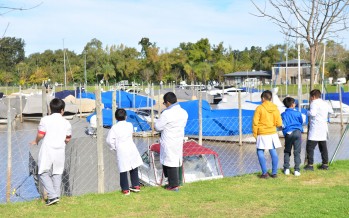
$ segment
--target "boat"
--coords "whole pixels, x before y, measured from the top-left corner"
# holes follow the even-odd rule
[[[0,99],[0,124],[7,124],[8,122],[8,104],[4,102],[6,100],[4,99]],[[15,118],[17,114],[17,110],[11,106],[10,109],[10,119],[12,122]]]
[[[231,86],[227,86],[223,88],[222,86],[218,86],[213,89],[209,90],[208,93],[209,95],[213,96],[213,104],[217,104],[222,101],[223,101],[227,100],[225,99],[227,95],[234,95],[238,92],[245,92],[245,90],[244,89],[236,88]]]
[[[218,154],[211,149],[200,145],[194,140],[190,140],[183,143],[183,165],[180,177],[183,183],[188,183],[198,181],[216,179],[223,178],[223,173]],[[162,166],[160,162],[160,143],[155,143],[150,146],[148,151],[144,152],[142,156],[143,164],[138,168],[140,181],[143,185],[158,186],[165,185],[166,182],[164,177],[163,172]]]
[[[126,121],[127,121],[133,124],[135,134],[137,132],[151,131],[151,127],[148,123],[148,122],[140,118],[134,111],[126,109],[127,115]],[[107,128],[111,128],[113,124],[113,119],[114,113],[113,115],[112,109],[102,109],[102,123],[103,127]],[[96,112],[93,113],[86,117],[86,120],[90,125],[96,122]],[[98,124],[94,124],[95,126]]]
[[[26,100],[26,103],[23,109],[22,115],[24,120],[30,120],[37,121],[41,119],[43,110],[42,107],[42,95],[41,95],[33,94],[35,95],[28,96]],[[78,112],[78,106],[68,101],[65,101],[65,108],[63,116],[67,119],[73,119],[73,118]],[[49,103],[53,98],[53,96],[47,96],[47,111],[48,113]]]
[[[135,112],[141,119],[147,121],[149,123],[153,122],[152,121],[151,116],[151,110],[152,112],[151,108],[147,107],[143,108],[138,108]],[[159,118],[159,114],[158,110],[154,110],[153,108],[154,120]]]

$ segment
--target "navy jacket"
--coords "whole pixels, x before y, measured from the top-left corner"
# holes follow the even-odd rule
[[[303,121],[302,114],[297,110],[293,108],[288,108],[281,114],[283,125],[283,133],[285,137],[287,133],[298,129],[299,130],[302,132],[303,132],[303,126],[302,128]]]

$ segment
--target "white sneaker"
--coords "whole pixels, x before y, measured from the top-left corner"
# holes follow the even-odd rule
[[[294,174],[296,176],[300,176],[302,174],[298,171],[295,171]]]
[[[284,172],[285,175],[290,175],[290,170],[289,169],[285,169]]]

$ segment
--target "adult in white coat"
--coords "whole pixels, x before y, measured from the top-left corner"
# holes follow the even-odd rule
[[[167,92],[163,98],[164,102],[162,103],[167,107],[161,114],[159,118],[155,122],[155,129],[161,132],[160,145],[160,161],[163,167],[164,176],[168,178],[168,185],[167,190],[178,191],[179,189],[179,169],[182,165],[183,157],[183,152],[184,130],[187,122],[188,116],[187,112],[183,109],[180,106],[177,102],[177,96],[172,92]]]
[[[38,159],[38,172],[40,180],[46,190],[48,198],[45,205],[50,205],[59,201],[63,170],[64,170],[65,154],[65,148],[71,137],[71,124],[62,116],[64,112],[65,104],[63,100],[55,98],[50,103],[51,115],[43,117],[40,122],[37,135],[35,140],[30,143],[33,145],[37,145],[42,138],[43,140],[40,149]]]
[[[126,121],[126,111],[120,108],[115,111],[115,117],[118,122],[112,126],[108,133],[106,141],[109,145],[111,149],[116,151],[116,155],[118,167],[120,174],[120,184],[122,191],[123,195],[130,195],[130,190],[136,192],[140,192],[140,186],[138,174],[138,168],[143,162],[140,155],[138,150],[132,138],[133,134],[133,127],[132,123]],[[131,178],[131,182],[132,186],[130,188],[128,182],[128,177],[127,172],[129,172]]]
[[[317,89],[315,89],[310,92],[310,99],[311,101],[310,106],[310,110],[308,111],[309,121],[309,127],[308,138],[306,148],[308,163],[304,168],[306,170],[313,170],[314,156],[314,150],[317,144],[319,145],[319,149],[321,153],[322,161],[322,165],[320,169],[328,170],[328,152],[327,148],[328,128],[327,121],[328,123],[328,114],[333,112],[332,108],[324,101],[321,98],[321,92]]]

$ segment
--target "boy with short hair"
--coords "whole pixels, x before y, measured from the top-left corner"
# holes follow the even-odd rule
[[[282,121],[279,110],[275,104],[271,102],[272,98],[272,92],[266,89],[261,95],[262,104],[256,108],[256,110],[254,114],[252,127],[253,131],[253,135],[256,139],[257,154],[260,165],[262,170],[262,174],[259,178],[265,179],[269,177],[267,170],[266,161],[264,154],[264,150],[268,150],[272,158],[272,173],[269,175],[273,178],[277,178],[278,156],[276,150],[276,148],[282,147],[277,133],[277,127],[282,127]]]
[[[143,162],[138,150],[133,140],[133,133],[134,131],[132,123],[126,121],[127,115],[126,110],[120,108],[115,111],[115,116],[117,123],[113,125],[108,134],[106,141],[109,145],[111,149],[116,151],[116,155],[117,159],[118,167],[120,174],[120,186],[122,190],[122,194],[126,195],[130,195],[130,190],[134,192],[140,192],[140,184],[138,174],[138,167],[143,164]],[[129,172],[132,186],[129,188],[128,177],[127,172]]]
[[[311,101],[310,106],[310,110],[308,111],[309,121],[309,127],[308,138],[306,148],[306,155],[308,162],[304,169],[305,170],[309,170],[314,171],[313,165],[314,159],[314,149],[318,143],[322,159],[322,164],[319,169],[328,170],[328,152],[327,148],[328,128],[327,121],[328,123],[328,114],[333,113],[333,109],[324,101],[321,98],[321,92],[317,89],[315,89],[310,92],[310,99]]]
[[[303,120],[302,115],[299,111],[295,109],[295,99],[291,97],[287,97],[282,101],[287,109],[281,114],[283,125],[283,133],[285,137],[284,161],[284,174],[289,176],[290,172],[289,168],[290,166],[290,159],[292,147],[293,145],[294,153],[294,164],[295,162],[294,171],[294,176],[301,176],[300,172],[301,156],[300,158],[302,140],[301,139],[301,135],[303,131],[303,126],[302,128]]]
[[[155,123],[154,126],[157,131],[161,132],[160,145],[160,162],[163,167],[163,171],[165,178],[168,178],[168,186],[165,186],[167,191],[179,191],[180,181],[180,176],[179,171],[182,166],[183,162],[183,145],[185,132],[185,128],[187,121],[188,117],[188,113],[180,106],[177,100],[175,93],[171,92],[167,92],[163,97],[164,102],[163,103],[166,107],[161,114],[159,118]]]
[[[64,101],[55,97],[50,103],[51,115],[42,118],[38,127],[38,132],[35,140],[30,143],[33,145],[37,145],[42,138],[43,140],[40,148],[38,160],[38,172],[40,180],[46,190],[48,198],[45,204],[48,206],[59,202],[60,193],[62,178],[62,174],[64,170],[65,154],[65,150],[66,144],[71,140],[71,124],[63,117],[65,105]]]

